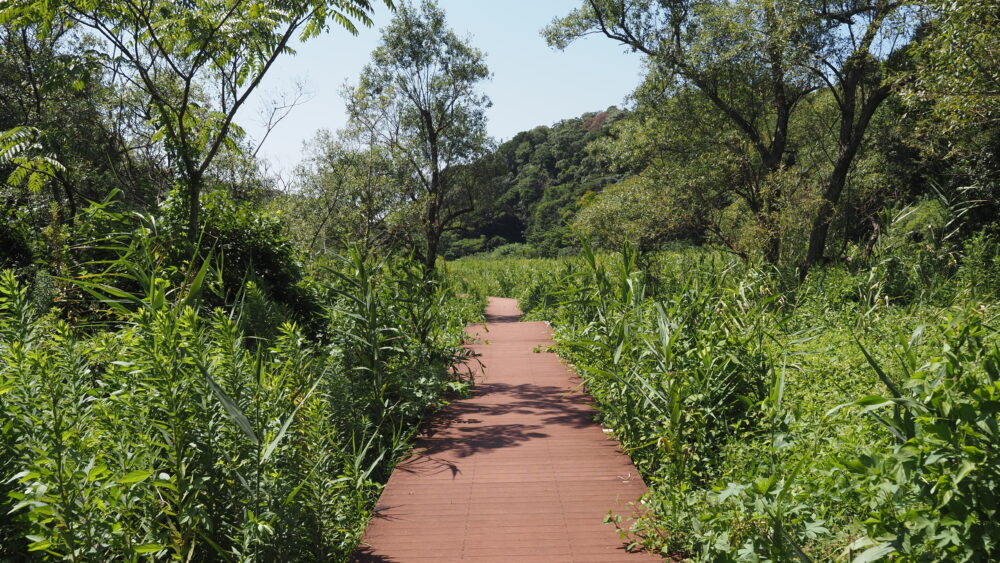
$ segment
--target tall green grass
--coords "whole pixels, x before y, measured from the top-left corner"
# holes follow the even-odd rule
[[[623,533],[638,545],[669,555],[704,561],[870,561],[890,558],[901,561],[983,561],[998,558],[1000,466],[996,453],[1000,392],[1000,354],[996,330],[996,245],[985,236],[943,262],[933,256],[917,261],[921,268],[899,269],[893,265],[910,263],[895,254],[922,251],[902,244],[875,252],[868,263],[818,269],[801,285],[796,275],[692,249],[643,256],[632,250],[602,256],[585,247],[581,257],[560,262],[458,262],[453,267],[471,278],[463,283],[491,291],[509,282],[508,295],[530,298],[534,317],[553,321],[559,353],[573,363],[600,407],[602,422],[619,438],[650,485],[643,517]]]
[[[493,296],[519,299],[521,309],[530,316],[530,312],[535,309],[542,309],[551,304],[549,292],[552,284],[575,271],[580,265],[579,261],[572,258],[558,259],[534,258],[494,258],[488,259],[464,258],[446,264],[447,275],[452,279],[459,291],[473,298],[481,306],[485,305],[487,297]]]
[[[207,308],[202,297],[211,291],[223,296],[212,258],[194,262],[185,276],[168,275],[150,233],[117,250],[119,258],[101,268],[106,273],[73,281],[99,308],[83,331],[49,312],[35,310],[27,287],[9,271],[0,273],[0,467],[0,560],[132,561],[137,560],[230,561],[309,561],[346,559],[354,549],[381,486],[425,415],[441,404],[446,393],[467,385],[451,367],[466,356],[461,346],[468,309],[444,281],[423,281],[419,266],[403,258],[373,259],[357,251],[328,265],[311,286],[317,300],[328,304],[321,336],[310,339],[250,285],[227,307]]]

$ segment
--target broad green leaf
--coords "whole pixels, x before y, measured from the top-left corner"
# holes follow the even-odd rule
[[[891,544],[883,543],[868,549],[857,556],[852,563],[866,563],[880,560],[896,551]]]
[[[239,407],[225,392],[210,375],[205,367],[199,363],[198,367],[205,377],[210,388],[222,405],[229,416],[254,445],[259,445],[260,441],[253,429],[251,423]]]
[[[129,473],[117,481],[121,485],[132,484],[140,482],[146,479],[152,475],[152,471],[138,470]]]
[[[858,406],[866,407],[870,409],[878,408],[892,404],[892,401],[891,401],[879,396],[873,395],[856,400],[854,404]]]
[[[138,554],[144,554],[155,553],[167,548],[165,546],[154,543],[145,543],[135,546],[134,551]]]

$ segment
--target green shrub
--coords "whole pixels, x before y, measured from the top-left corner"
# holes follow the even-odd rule
[[[29,241],[27,223],[16,220],[13,210],[4,210],[0,215],[0,268],[22,268],[31,264],[33,260],[33,253]]]
[[[286,237],[280,220],[255,206],[232,198],[223,190],[212,190],[202,196],[202,229],[199,254],[206,257],[211,251],[219,260],[219,274],[229,301],[233,302],[242,291],[246,282],[252,281],[268,299],[292,312],[295,319],[311,332],[319,330],[322,316],[322,305],[305,280],[304,271],[296,256],[293,243]],[[185,242],[187,218],[187,210],[176,193],[163,206],[162,219],[156,226],[155,233],[166,247],[171,265],[181,268],[191,258],[191,249]]]
[[[0,426],[0,559],[31,556],[40,560],[108,561],[145,559],[304,561],[345,560],[353,550],[384,480],[426,414],[442,404],[442,395],[468,384],[450,368],[465,357],[461,347],[466,310],[445,283],[423,281],[419,264],[397,257],[377,263],[356,252],[332,269],[324,342],[313,340],[263,299],[251,283],[240,303],[229,309],[211,307],[205,297],[214,284],[211,261],[177,274],[157,255],[160,238],[138,236],[106,275],[75,282],[104,308],[108,322],[81,332],[51,315],[38,315],[26,288],[7,270],[0,275]],[[123,282],[139,292],[120,290]]]
[[[487,246],[487,241],[485,236],[480,236],[476,238],[465,238],[452,241],[449,243],[445,254],[445,259],[454,259],[473,254],[483,252]]]
[[[1000,347],[985,340],[989,334],[976,316],[947,324],[941,350],[921,366],[913,348],[921,336],[920,330],[897,350],[902,373],[894,377],[887,374],[878,362],[869,356],[870,364],[887,386],[888,396],[870,395],[854,403],[883,424],[894,442],[891,447],[862,450],[858,455],[839,459],[836,464],[843,472],[843,487],[868,500],[865,522],[867,533],[856,545],[870,547],[859,558],[867,560],[889,556],[900,561],[989,561],[1000,557],[1000,415]]]
[[[637,522],[621,532],[634,543],[670,557],[707,561],[867,561],[886,557],[906,561],[975,561],[996,559],[996,489],[1000,462],[994,454],[1000,401],[995,307],[989,292],[997,246],[983,234],[960,252],[945,243],[905,238],[896,247],[883,247],[873,267],[856,270],[842,263],[814,269],[803,283],[781,271],[747,264],[721,253],[683,247],[657,253],[596,254],[585,246],[580,258],[559,260],[461,260],[450,265],[466,287],[518,297],[532,317],[552,320],[559,353],[574,364],[600,409],[600,419],[622,443],[650,487]],[[891,271],[885,260],[911,252],[926,253],[911,270]],[[896,334],[909,334],[922,325],[921,336],[896,347]],[[892,376],[882,366],[900,362],[901,372]],[[956,320],[940,325],[942,315]],[[885,396],[887,384],[897,391]]]
[[[509,243],[495,248],[490,252],[491,256],[499,257],[535,258],[538,254],[534,247],[529,244],[523,243]]]
[[[962,263],[959,269],[958,276],[962,284],[969,292],[972,298],[986,301],[1000,299],[1000,243],[995,235],[983,230],[965,241]]]

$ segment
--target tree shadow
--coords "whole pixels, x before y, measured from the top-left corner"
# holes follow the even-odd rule
[[[560,427],[581,428],[593,425],[597,411],[585,402],[586,395],[555,386],[542,386],[531,384],[484,383],[475,388],[472,400],[453,403],[435,418],[424,430],[424,434],[415,445],[415,451],[427,457],[442,455],[449,458],[464,458],[480,452],[520,446],[532,440],[549,437],[548,431]],[[485,416],[493,417],[510,416],[510,423],[482,423]]]
[[[455,428],[446,435],[436,438],[429,438],[421,440],[417,445],[417,449],[424,455],[446,455],[450,457],[465,458],[481,452],[507,448],[516,447],[533,439],[546,437],[549,435],[540,431],[542,425],[511,424],[494,425]]]
[[[374,553],[371,547],[359,547],[351,561],[353,563],[400,563],[401,560]]]
[[[447,472],[451,474],[452,479],[456,478],[462,471],[456,464],[446,460],[433,457],[425,451],[421,453],[415,453],[398,464],[395,470],[403,472],[428,476],[435,475]]]
[[[519,322],[522,316],[521,314],[485,314],[487,323],[514,323]]]
[[[517,305],[517,301],[501,298],[490,297],[488,306],[485,312],[485,316],[487,323],[511,323],[518,322],[523,315]]]
[[[423,434],[429,438],[446,429],[456,426],[479,423],[481,415],[498,416],[513,414],[539,417],[541,422],[547,425],[568,425],[578,428],[592,426],[598,413],[592,404],[592,399],[586,394],[562,387],[531,384],[514,385],[494,382],[479,383],[473,390],[470,400],[459,401],[451,404],[426,426]],[[489,404],[482,401],[489,400]]]

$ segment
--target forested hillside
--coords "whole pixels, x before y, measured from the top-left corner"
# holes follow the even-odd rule
[[[628,171],[612,171],[611,164],[592,151],[592,142],[610,136],[613,126],[627,114],[612,106],[604,111],[585,114],[579,118],[563,120],[551,126],[541,126],[518,134],[498,147],[489,158],[488,176],[481,181],[494,184],[494,195],[480,209],[462,219],[460,226],[453,234],[451,255],[455,257],[472,252],[490,251],[511,243],[526,243],[528,247],[509,247],[507,251],[554,255],[562,248],[575,246],[573,237],[568,227],[576,213],[585,194],[592,194],[623,179]]]
[[[852,259],[868,254],[895,214],[912,205],[931,231],[916,236],[942,236],[950,214],[962,214],[961,237],[995,225],[999,165],[995,97],[967,98],[957,106],[956,95],[934,96],[915,85],[940,82],[961,63],[931,50],[929,42],[890,49],[859,65],[851,82],[834,82],[823,71],[813,78],[791,75],[760,81],[748,75],[726,74],[727,99],[722,97],[719,84],[704,86],[684,72],[722,73],[715,67],[699,71],[678,66],[650,71],[632,96],[632,110],[622,111],[615,108],[523,132],[501,145],[491,157],[485,181],[494,183],[490,198],[454,232],[450,256],[491,250],[511,242],[528,244],[508,249],[526,256],[555,256],[563,249],[579,249],[575,236],[583,235],[602,248],[617,249],[627,241],[651,250],[671,241],[710,243],[746,260],[757,255],[774,264],[799,265],[829,258]],[[991,39],[980,35],[964,46],[967,57],[986,56]],[[564,45],[573,26],[556,23],[547,31],[554,45]],[[988,71],[978,75],[987,91],[997,78]],[[753,48],[750,35],[734,39],[734,46]],[[744,62],[719,60],[735,73]],[[831,57],[847,57],[851,53],[832,46]],[[802,61],[803,71],[813,72],[812,63]],[[815,246],[822,230],[823,252]],[[846,76],[832,65],[831,76]],[[895,31],[874,29],[873,36]],[[984,30],[985,20],[970,24]],[[775,98],[774,87],[785,93]]]

